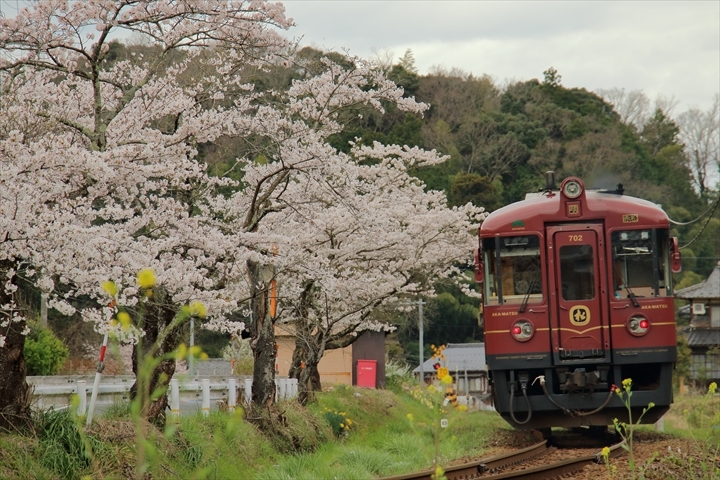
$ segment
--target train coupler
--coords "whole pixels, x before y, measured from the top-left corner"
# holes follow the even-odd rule
[[[601,368],[589,371],[584,368],[577,368],[571,372],[566,369],[559,369],[558,374],[560,381],[560,388],[563,390],[577,391],[578,390],[591,390],[607,388],[607,368]]]

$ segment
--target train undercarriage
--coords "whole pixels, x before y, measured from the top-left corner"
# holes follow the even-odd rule
[[[541,429],[550,427],[611,426],[615,421],[649,424],[654,423],[668,410],[672,402],[672,381],[673,363],[657,363],[653,364],[595,365],[583,365],[528,369],[494,370],[490,372],[494,406],[504,419],[518,429]],[[611,389],[621,386],[623,379],[632,379],[629,413],[625,402],[627,395],[620,396]]]

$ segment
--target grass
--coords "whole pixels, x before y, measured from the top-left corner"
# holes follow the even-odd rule
[[[493,412],[459,412],[452,409],[442,414],[449,419],[449,428],[439,430],[435,412],[405,390],[391,391],[337,386],[317,396],[317,401],[304,408],[293,402],[280,402],[288,433],[288,438],[268,438],[243,418],[241,409],[234,415],[218,411],[205,418],[201,414],[181,417],[179,423],[169,423],[164,432],[145,425],[151,447],[147,452],[148,472],[154,479],[173,479],[180,478],[281,480],[286,479],[367,479],[404,473],[421,468],[432,468],[436,456],[443,465],[456,458],[482,455],[496,428],[510,428]],[[67,411],[39,414],[35,431],[24,434],[0,434],[0,478],[11,480],[29,478],[56,480],[68,478],[107,479],[136,478],[136,425],[126,405],[116,404],[89,427]],[[335,412],[351,424],[336,436],[327,411]],[[288,452],[288,439],[294,439],[293,452]]]
[[[292,480],[354,479],[363,480],[406,473],[417,470],[449,465],[454,459],[485,456],[501,430],[511,429],[496,413],[487,411],[465,412],[450,408],[443,411],[407,383],[396,382],[392,391],[336,386],[318,395],[316,401],[305,408],[294,402],[280,402],[288,437],[269,439],[244,419],[241,409],[234,415],[218,411],[205,418],[200,414],[182,417],[178,423],[169,423],[164,432],[145,425],[152,448],[148,450],[148,473],[155,479],[202,479]],[[137,478],[136,424],[125,405],[117,404],[89,427],[66,411],[38,415],[34,431],[23,434],[0,434],[0,478],[12,480],[28,478],[58,480],[67,478],[108,479]],[[679,396],[665,420],[666,432],[685,437],[694,444],[709,445],[717,451],[720,439],[716,429],[720,400],[718,395]],[[448,419],[448,428],[440,428],[440,418]],[[332,422],[347,424],[350,419],[350,428],[340,428]],[[654,426],[640,426],[642,431]]]

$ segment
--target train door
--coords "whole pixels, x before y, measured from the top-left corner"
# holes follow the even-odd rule
[[[604,357],[609,347],[607,340],[606,324],[603,320],[601,298],[605,290],[602,286],[605,279],[601,267],[604,263],[603,256],[603,239],[601,225],[587,225],[559,226],[548,228],[548,240],[550,241],[551,281],[556,287],[554,305],[556,313],[552,330],[552,339],[556,357],[559,361]]]

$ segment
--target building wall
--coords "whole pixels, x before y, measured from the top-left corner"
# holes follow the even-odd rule
[[[318,370],[321,378],[321,383],[323,387],[338,383],[348,385],[352,385],[352,374],[353,368],[352,355],[352,345],[341,349],[326,351],[318,366]],[[276,361],[276,369],[278,376],[288,376],[289,371],[295,346],[295,339],[290,332],[276,327],[276,342],[278,345],[278,355]]]
[[[352,379],[352,384],[357,386],[357,368],[358,360],[376,360],[376,388],[385,388],[385,332],[364,331],[352,345],[352,361],[351,365]]]

